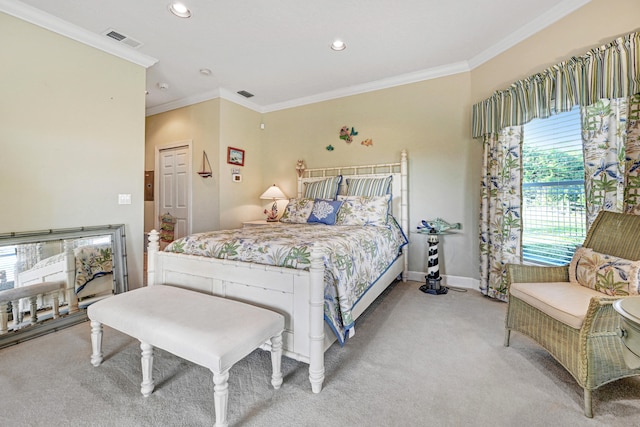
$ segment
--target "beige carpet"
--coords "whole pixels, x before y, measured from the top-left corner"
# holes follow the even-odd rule
[[[475,291],[434,296],[419,292],[419,282],[394,284],[357,323],[356,335],[342,349],[335,344],[326,354],[326,377],[324,390],[318,395],[312,394],[308,380],[307,365],[285,358],[283,362],[285,381],[280,391],[270,388],[270,354],[258,350],[232,368],[229,381],[229,422],[237,426],[640,426],[640,378],[624,379],[595,390],[593,399],[594,419],[583,416],[583,393],[571,376],[543,350],[522,335],[513,332],[510,348],[503,347],[504,304],[487,299]],[[209,371],[161,351],[156,352],[154,367],[156,390],[149,398],[142,397],[139,390],[141,380],[138,341],[106,328],[104,340],[105,360],[98,369],[90,365],[90,335],[88,322],[0,351],[0,426],[204,426],[213,424],[212,381]]]

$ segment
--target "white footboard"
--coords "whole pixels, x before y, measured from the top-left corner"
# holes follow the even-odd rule
[[[153,229],[149,234],[148,261],[148,285],[165,284],[233,299],[273,310],[285,315],[285,329],[283,335],[284,355],[310,364],[309,375],[313,391],[320,392],[324,378],[324,352],[336,338],[332,334],[325,339],[324,306],[324,267],[321,254],[312,250],[311,267],[309,271],[218,259],[163,252],[159,251],[159,233]],[[176,309],[188,309],[188,307],[176,307]]]

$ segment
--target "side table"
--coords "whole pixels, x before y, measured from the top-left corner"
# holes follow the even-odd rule
[[[613,303],[613,308],[621,316],[620,323],[620,327],[618,334],[621,338],[625,348],[623,354],[625,362],[630,369],[635,369],[640,368],[640,297],[631,297],[629,298],[623,298],[618,300]]]

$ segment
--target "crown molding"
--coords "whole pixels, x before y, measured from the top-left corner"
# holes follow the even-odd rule
[[[121,44],[104,36],[96,34],[76,25],[63,20],[17,0],[0,0],[0,11],[25,21],[87,45],[95,48],[146,68],[151,66],[159,61],[155,58],[138,52],[127,46]]]
[[[192,96],[191,96],[155,106],[146,109],[146,116],[149,116],[184,107],[206,101],[220,97],[219,88],[214,90],[205,92]]]
[[[218,98],[224,99],[262,114],[265,110],[258,105],[249,101],[245,98],[233,92],[223,88],[217,89],[193,96],[183,98],[146,109],[146,116],[154,115],[195,104],[206,101]]]
[[[447,65],[405,74],[349,87],[323,93],[307,97],[300,98],[289,101],[274,104],[264,107],[264,113],[272,112],[335,99],[389,88],[418,82],[446,76],[466,72],[470,70],[468,63],[465,61]]]
[[[542,15],[530,22],[500,41],[469,60],[469,64],[471,70],[479,66],[488,61],[554,23],[587,4],[592,0],[565,0],[552,8]]]
[[[232,91],[228,90],[224,88],[220,88],[219,90],[221,98],[255,111],[259,113],[265,113],[265,108]]]

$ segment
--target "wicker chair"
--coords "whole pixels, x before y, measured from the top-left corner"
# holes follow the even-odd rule
[[[587,417],[592,417],[592,390],[612,381],[626,377],[640,375],[640,369],[629,369],[623,358],[623,344],[618,332],[620,321],[619,315],[613,308],[612,303],[621,297],[610,297],[603,294],[603,297],[592,297],[581,329],[575,329],[553,318],[510,294],[507,308],[504,345],[509,346],[510,334],[511,330],[517,331],[531,338],[547,350],[563,367],[567,369],[584,390],[584,412]],[[588,232],[583,246],[592,249],[597,252],[631,260],[640,260],[640,216],[601,211]],[[513,283],[569,282],[568,266],[556,267],[545,267],[508,264],[507,269],[507,282],[509,287]]]

